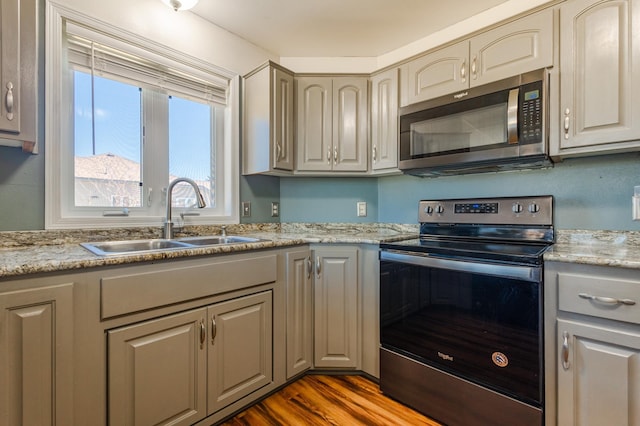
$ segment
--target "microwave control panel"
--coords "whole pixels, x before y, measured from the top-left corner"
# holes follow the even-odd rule
[[[534,143],[542,141],[543,133],[543,116],[542,81],[537,81],[520,87],[520,143]]]

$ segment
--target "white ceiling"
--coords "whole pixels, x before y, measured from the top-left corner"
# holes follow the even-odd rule
[[[191,12],[280,57],[376,57],[399,48],[476,14],[503,3],[508,0],[200,0]]]

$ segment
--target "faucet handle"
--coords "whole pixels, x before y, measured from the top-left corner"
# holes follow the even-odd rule
[[[226,235],[226,225],[222,225],[221,228],[221,236],[225,237]]]

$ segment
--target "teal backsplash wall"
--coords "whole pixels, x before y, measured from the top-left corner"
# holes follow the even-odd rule
[[[281,178],[280,183],[281,215],[281,222],[336,222],[361,223],[378,221],[378,179],[374,178],[308,178],[294,177],[292,178]],[[367,202],[367,217],[357,217],[356,203],[361,201]]]
[[[280,217],[271,217],[271,204],[273,201],[278,202],[280,199],[280,185],[279,178],[270,176],[254,175],[249,176],[240,176],[240,202],[246,201],[250,202],[251,208],[251,215],[247,217],[240,217],[240,223],[276,223],[280,221]]]
[[[507,172],[433,178],[419,178],[411,176],[394,176],[375,179],[337,178],[281,178],[280,191],[282,210],[282,222],[362,222],[417,223],[417,204],[420,199],[514,196],[523,195],[553,195],[555,200],[555,224],[558,229],[575,229],[640,230],[640,222],[631,219],[631,199],[635,186],[640,184],[640,156],[637,152],[608,156],[592,157],[566,160],[549,169]],[[367,201],[369,213],[366,218],[356,218],[356,201]]]
[[[519,172],[508,172],[428,179],[423,179],[404,176],[379,179],[379,198],[380,202],[379,221],[384,222],[415,223],[417,219],[417,203],[421,199],[512,196],[525,195],[553,195],[555,206],[555,225],[557,229],[571,229],[640,230],[640,222],[632,220],[631,199],[635,185],[640,185],[640,156],[636,153],[566,160],[553,168]]]
[[[640,230],[640,221],[631,220],[631,198],[635,186],[640,186],[640,153],[629,153],[567,160],[550,169],[446,177],[431,179],[402,176],[374,178],[305,178],[301,177],[281,178],[266,176],[241,176],[240,181],[240,201],[250,201],[252,209],[251,217],[241,219],[241,223],[288,222],[354,222],[417,223],[417,204],[420,199],[511,196],[518,195],[551,195],[555,196],[556,228],[561,229]],[[26,154],[15,148],[0,147],[0,231],[35,230],[44,228],[44,153],[37,155]],[[356,217],[356,204],[359,200],[367,202],[367,217]],[[280,201],[281,218],[271,218],[271,201]]]
[[[41,154],[35,155],[24,153],[19,148],[9,147],[0,147],[0,231],[11,230],[36,230],[44,228],[44,156],[42,152],[44,147],[41,147]]]

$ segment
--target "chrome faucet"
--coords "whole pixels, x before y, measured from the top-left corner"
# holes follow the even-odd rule
[[[177,178],[170,183],[167,189],[166,198],[166,219],[164,223],[164,238],[169,239],[173,238],[172,207],[172,192],[174,187],[177,183],[184,182],[190,184],[193,188],[195,192],[197,201],[197,207],[202,208],[206,207],[206,203],[202,194],[196,182],[189,178],[181,177],[182,178]]]

